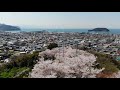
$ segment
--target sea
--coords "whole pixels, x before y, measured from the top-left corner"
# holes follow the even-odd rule
[[[70,32],[72,33],[77,32],[82,33],[86,33],[89,32],[87,31],[91,29],[22,29],[21,31],[6,31],[9,32],[15,33],[22,32],[30,32],[41,31],[45,30],[49,32],[68,32],[69,33]],[[111,34],[120,34],[120,29],[109,29]]]

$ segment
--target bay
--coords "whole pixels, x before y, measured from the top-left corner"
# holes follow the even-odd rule
[[[91,29],[23,29],[20,31],[6,31],[9,32],[15,33],[22,32],[28,32],[41,31],[45,30],[49,32],[69,32],[67,33],[71,32],[73,33],[76,32],[82,33],[83,32],[89,32],[87,31]],[[120,34],[120,29],[109,29],[111,34]]]

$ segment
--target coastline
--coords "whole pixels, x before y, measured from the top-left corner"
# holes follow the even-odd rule
[[[45,30],[49,32],[57,32],[62,33],[60,32],[71,33],[77,33],[75,32],[83,33],[87,33],[89,29],[21,29],[21,31],[4,31],[7,32],[15,33],[24,32],[32,32],[41,31]],[[110,29],[110,34],[120,34],[120,29]]]

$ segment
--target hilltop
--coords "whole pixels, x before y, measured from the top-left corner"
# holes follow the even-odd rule
[[[95,64],[94,62],[96,61],[96,57],[94,55],[82,50],[78,50],[76,55],[76,49],[72,49],[71,47],[68,47],[64,48],[64,54],[63,56],[63,51],[61,47],[59,51],[59,48],[56,48],[51,50],[47,50],[39,53],[39,57],[40,57],[38,62],[34,67],[32,70],[31,74],[30,72],[30,77],[33,78],[95,78],[97,74],[101,72],[104,69],[97,69],[93,68],[94,64]]]
[[[16,31],[21,30],[20,27],[16,26],[8,25],[4,24],[0,24],[0,31]]]

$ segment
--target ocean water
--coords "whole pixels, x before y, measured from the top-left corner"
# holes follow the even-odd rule
[[[20,31],[28,32],[41,31],[45,30],[49,32],[87,32],[89,30],[87,29],[23,29]]]
[[[45,30],[49,32],[79,32],[80,33],[85,32],[89,32],[87,31],[91,29],[23,29],[20,31],[9,31],[13,33],[24,32],[28,32],[41,31]],[[115,34],[120,34],[120,29],[109,29],[110,31],[110,33]]]

